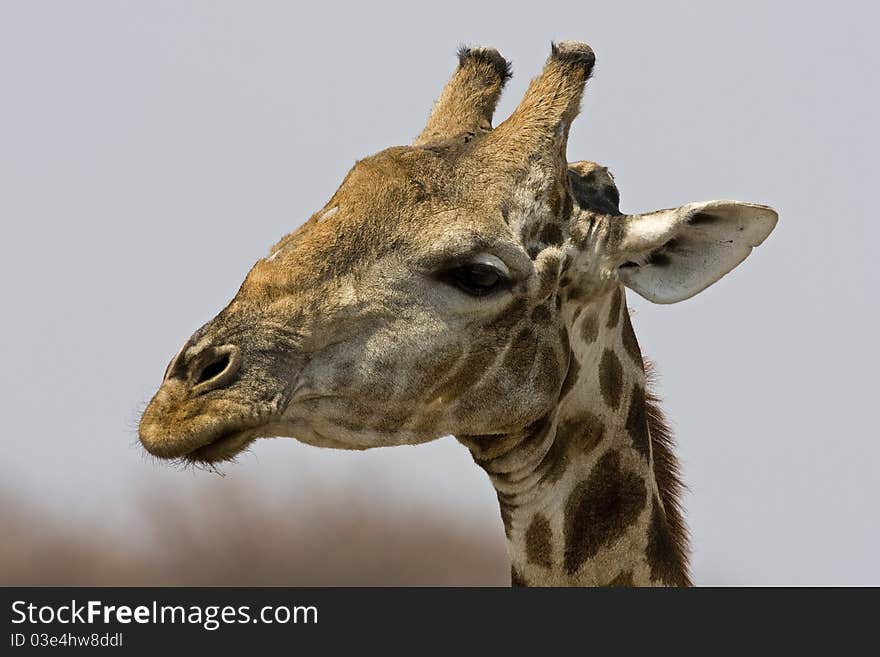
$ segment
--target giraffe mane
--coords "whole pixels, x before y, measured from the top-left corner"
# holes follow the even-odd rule
[[[674,452],[675,441],[672,430],[660,406],[660,399],[654,391],[657,380],[656,369],[652,361],[645,359],[646,389],[646,413],[651,441],[654,465],[654,474],[663,506],[674,552],[678,562],[682,565],[682,583],[686,586],[692,586],[688,566],[690,550],[688,529],[684,520],[681,498],[686,487],[682,480],[680,464]]]

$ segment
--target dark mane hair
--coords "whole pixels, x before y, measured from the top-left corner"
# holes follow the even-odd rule
[[[660,406],[660,400],[653,391],[656,380],[656,372],[652,362],[644,360],[647,381],[646,398],[646,412],[652,447],[655,477],[665,512],[667,526],[671,541],[671,549],[681,569],[680,577],[682,586],[691,586],[692,582],[689,575],[689,533],[683,517],[681,496],[685,487],[682,481],[679,463],[673,451],[674,445],[674,437]]]

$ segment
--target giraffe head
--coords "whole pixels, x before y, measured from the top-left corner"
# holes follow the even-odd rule
[[[231,458],[259,437],[290,436],[313,445],[354,449],[424,442],[444,435],[505,434],[528,426],[557,406],[569,366],[571,322],[579,307],[627,286],[654,302],[670,303],[691,297],[737,266],[774,228],[777,215],[767,207],[728,201],[689,204],[676,209],[630,216],[619,213],[617,188],[606,169],[587,162],[568,165],[565,150],[568,132],[595,60],[587,45],[567,42],[554,46],[548,61],[513,114],[493,130],[491,118],[510,68],[494,49],[464,49],[458,67],[435,105],[427,126],[411,146],[390,148],[356,163],[328,203],[254,265],[232,301],[184,344],[167,369],[162,384],[142,416],[140,440],[153,455],[207,463]]]

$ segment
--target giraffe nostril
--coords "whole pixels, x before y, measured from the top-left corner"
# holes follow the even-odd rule
[[[194,383],[197,385],[211,380],[215,378],[225,371],[231,362],[230,354],[224,353],[218,358],[204,367]]]
[[[227,385],[233,378],[241,363],[239,348],[231,345],[215,348],[209,358],[198,358],[192,367],[191,384],[194,391],[198,394]]]

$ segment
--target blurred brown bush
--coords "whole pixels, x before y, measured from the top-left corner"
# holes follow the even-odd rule
[[[141,586],[238,586],[509,585],[509,572],[500,520],[492,527],[475,526],[462,519],[449,520],[416,508],[403,509],[352,501],[364,497],[345,494],[319,496],[308,503],[288,506],[275,495],[271,501],[234,488],[220,494],[201,492],[194,496],[171,492],[145,497],[137,507],[139,531],[115,527],[97,515],[86,521],[65,519],[14,495],[0,495],[0,585]]]

